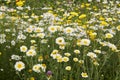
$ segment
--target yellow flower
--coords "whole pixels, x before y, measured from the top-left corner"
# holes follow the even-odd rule
[[[100,54],[101,52],[101,50],[94,50],[95,53]]]
[[[45,33],[39,33],[38,32],[37,37],[42,38],[46,37],[45,36]]]
[[[51,10],[49,10],[48,13],[53,13],[53,11]]]
[[[15,63],[15,66],[14,66],[17,71],[20,71],[24,69],[25,68],[25,64],[21,61],[19,61]]]
[[[33,29],[34,28],[26,28],[26,32],[31,33],[32,33]]]
[[[82,19],[86,17],[86,14],[81,14],[79,17],[79,19]]]
[[[84,8],[86,6],[83,4],[82,3],[81,8]]]
[[[33,77],[31,77],[30,80],[35,80],[35,78]]]
[[[80,45],[82,45],[89,46],[91,41],[88,39],[82,39],[80,43]]]
[[[103,26],[108,26],[108,23],[104,21],[102,21],[100,25]]]
[[[25,1],[21,1],[21,0],[17,2],[16,1],[16,5],[21,7],[22,6],[23,6]]]
[[[18,17],[11,17],[11,20],[14,21],[18,19]]]
[[[62,62],[63,61],[62,58],[57,58],[57,62]]]
[[[37,42],[34,40],[29,41],[33,44]]]
[[[120,25],[118,25],[117,28],[118,31],[120,31]]]
[[[87,25],[82,25],[82,28],[86,29],[87,27]]]
[[[57,31],[57,27],[55,26],[50,26],[49,28],[48,26],[48,31],[51,31],[49,32],[53,33]]]
[[[43,56],[39,56],[38,59],[38,61],[43,61]]]
[[[37,65],[34,65],[32,69],[33,71],[38,73],[41,72],[41,68],[40,70],[41,66],[40,64],[35,64]]]
[[[36,55],[36,51],[31,49],[27,51],[26,54],[28,56],[35,56]]]
[[[70,34],[74,32],[74,29],[70,27],[68,27],[64,29],[64,31],[66,34]]]
[[[79,60],[78,62],[81,64],[85,63],[84,62],[84,60]]]
[[[98,56],[96,54],[92,52],[88,52],[87,56],[91,57],[92,58],[96,58]]]
[[[67,66],[65,69],[68,71],[72,70],[71,69],[71,66]]]
[[[66,20],[66,21],[68,24],[72,22],[71,20]]]
[[[85,4],[87,7],[91,5],[88,3]]]
[[[107,18],[107,20],[108,22],[112,21],[112,18]]]
[[[71,15],[78,16],[78,13],[74,12],[70,12]]]
[[[61,44],[65,44],[65,41],[63,37],[60,37],[56,38],[56,44],[61,45]]]
[[[94,33],[89,33],[90,38],[93,40],[94,40],[97,34],[96,32],[92,32]]]
[[[105,17],[104,19],[101,15],[99,19],[99,20],[104,21],[105,19]]]
[[[69,53],[64,53],[64,55],[68,57],[72,55]]]
[[[76,49],[77,50],[74,50],[75,55],[76,54],[80,54],[80,51]]]
[[[110,33],[106,33],[105,36],[105,38],[112,38],[114,36]]]
[[[42,65],[42,69],[46,69],[47,65],[46,67],[46,64],[40,64]]]
[[[38,28],[35,28],[34,32],[39,33],[43,32],[45,30],[42,28],[36,27]]]
[[[3,19],[5,15],[6,14],[0,13],[0,19]]]
[[[64,57],[62,58],[64,62],[68,62],[69,60],[69,58],[68,57]]]
[[[73,18],[75,16],[72,15],[68,17],[69,20]]]
[[[33,46],[30,46],[30,49],[34,50],[38,47]]]
[[[83,78],[87,78],[88,77],[87,73],[82,72],[81,75]]]
[[[78,58],[73,58],[73,61],[76,62],[78,61]]]
[[[60,44],[59,48],[61,49],[65,49],[65,44]]]
[[[55,49],[55,50],[52,51],[52,54],[57,54],[59,51]]]
[[[23,45],[23,46],[20,47],[20,51],[22,52],[26,52],[27,51],[27,47]]]

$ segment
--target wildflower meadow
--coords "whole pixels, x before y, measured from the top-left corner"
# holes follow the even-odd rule
[[[0,80],[120,80],[120,0],[0,0]]]

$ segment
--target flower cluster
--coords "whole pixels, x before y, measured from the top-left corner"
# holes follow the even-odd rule
[[[7,52],[12,51],[10,59],[10,64],[14,65],[14,69],[19,76],[21,80],[77,80],[85,80],[83,79],[92,80],[90,79],[99,80],[109,79],[107,78],[101,79],[101,75],[108,73],[104,71],[104,67],[110,62],[107,60],[112,60],[111,56],[115,55],[119,57],[120,49],[120,45],[119,41],[120,37],[120,24],[119,26],[120,20],[120,1],[95,0],[95,2],[91,0],[86,1],[79,4],[76,4],[70,0],[71,4],[66,1],[60,2],[62,1],[55,1],[55,4],[59,6],[55,8],[46,5],[46,7],[41,7],[41,14],[33,13],[33,8],[29,6],[24,5],[26,0],[16,0],[16,8],[10,8],[6,6],[0,6],[0,52]],[[93,3],[98,3],[94,6]],[[117,74],[117,72],[112,72]],[[2,51],[4,47],[4,51]]]

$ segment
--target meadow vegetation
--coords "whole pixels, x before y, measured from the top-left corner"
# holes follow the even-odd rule
[[[120,80],[120,0],[0,0],[0,80]]]

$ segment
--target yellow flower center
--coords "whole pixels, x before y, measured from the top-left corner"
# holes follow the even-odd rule
[[[17,67],[20,68],[23,66],[20,64],[18,64]]]

